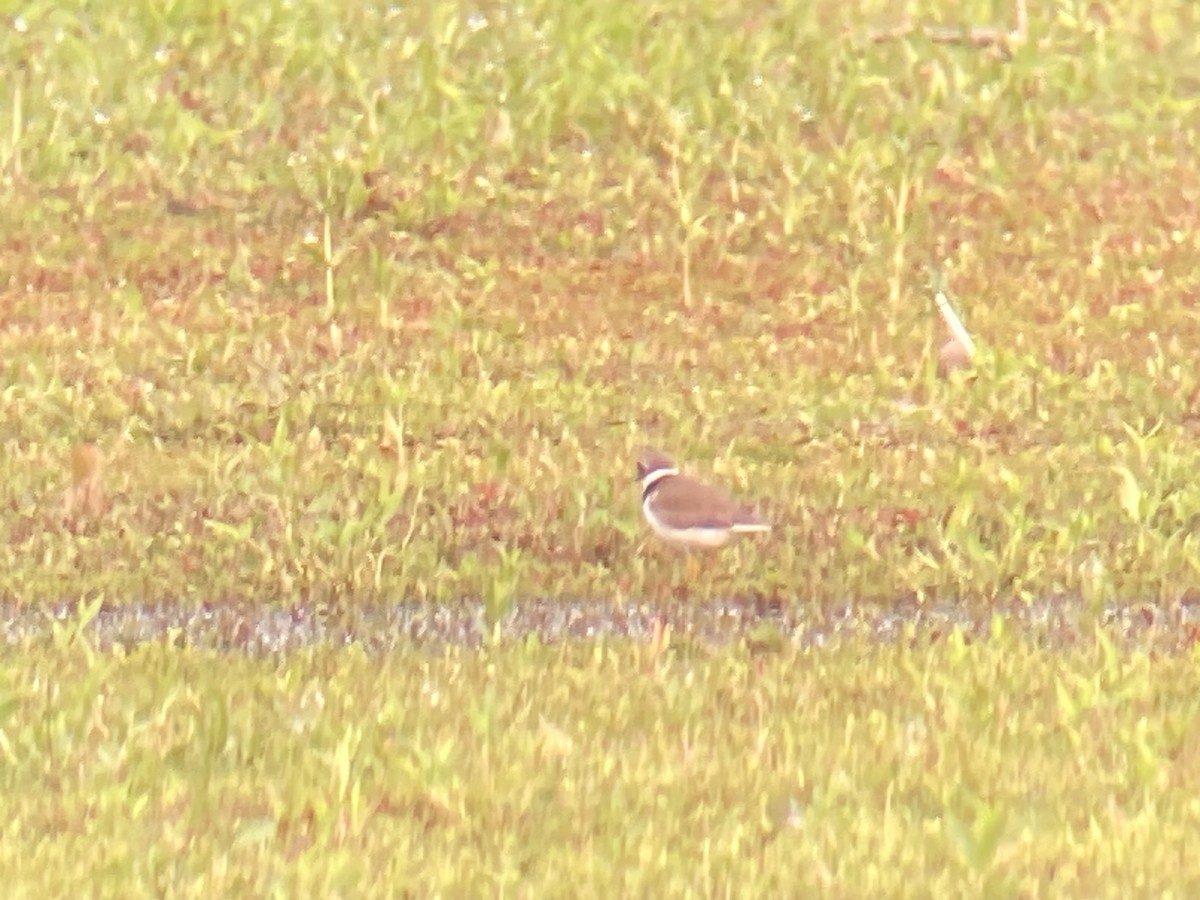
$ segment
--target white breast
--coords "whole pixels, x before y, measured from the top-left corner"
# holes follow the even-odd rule
[[[659,520],[653,513],[649,499],[642,504],[645,518],[655,532],[665,539],[676,544],[713,548],[720,547],[729,542],[733,531],[723,528],[701,528],[681,529],[673,528]]]

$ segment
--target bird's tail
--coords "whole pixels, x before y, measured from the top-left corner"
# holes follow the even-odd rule
[[[769,532],[772,526],[768,523],[760,521],[745,521],[734,524],[731,530],[735,533],[762,533]]]

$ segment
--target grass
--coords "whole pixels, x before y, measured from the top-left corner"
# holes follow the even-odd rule
[[[116,16],[84,4],[31,3],[0,29],[0,56],[18,62],[0,85],[2,443],[7,512],[0,520],[0,594],[10,609],[225,604],[347,614],[402,601],[483,605],[490,622],[524,600],[579,597],[614,605],[736,600],[815,611],[955,604],[975,614],[1042,602],[1192,604],[1196,597],[1200,407],[1195,77],[1198,13],[1183,0],[1039,7],[1012,58],[919,38],[871,44],[866,35],[912,15],[949,24],[1002,24],[1008,4],[789,3],[369,5],[234,1],[217,8],[138,3]],[[156,893],[362,892],[381,871],[423,893],[594,885],[597,893],[772,893],[787,878],[824,893],[1186,893],[1197,877],[1176,851],[1195,814],[1187,798],[1190,636],[1154,656],[1084,625],[1077,646],[988,641],[953,653],[917,639],[748,659],[745,650],[641,665],[645,648],[516,646],[365,658],[328,648],[262,661],[156,645],[101,652],[62,637],[11,645],[2,666],[12,698],[3,737],[11,763],[4,869],[37,896],[74,890],[97,874]],[[723,483],[777,524],[772,535],[706,558],[698,579],[646,535],[632,478],[635,454],[649,443]],[[939,380],[934,290],[944,287],[981,349],[973,372]],[[427,679],[480,703],[499,690],[497,718],[464,723],[463,707],[411,704]],[[306,738],[281,716],[302,685],[338,700]],[[900,760],[895,737],[917,717],[938,752]],[[796,801],[805,825],[781,828],[761,808]],[[326,773],[346,755],[361,762],[335,791]],[[568,779],[545,759],[545,743],[560,744]],[[418,737],[388,745],[388,716]]]
[[[814,651],[653,652],[626,644],[505,645],[481,652],[399,653],[375,659],[353,649],[305,651],[278,661],[180,651],[152,644],[126,654],[95,655],[70,642],[30,647],[19,678],[10,665],[3,690],[4,822],[0,861],[12,884],[36,886],[42,895],[307,896],[489,895],[570,896],[754,895],[891,896],[1095,896],[1189,894],[1200,877],[1186,855],[1200,815],[1196,772],[1198,692],[1195,653],[1162,657],[1119,650],[1099,631],[1069,650],[1043,648],[1004,630],[981,644],[950,637],[895,647],[857,641]]]
[[[237,41],[219,19],[187,12],[87,19],[48,7],[4,39],[26,66],[0,103],[21,113],[21,142],[6,149],[14,195],[6,210],[5,374],[10,415],[2,472],[11,494],[0,589],[26,603],[101,593],[111,602],[222,597],[288,603],[339,589],[359,602],[480,597],[505,552],[524,596],[655,596],[665,577],[643,549],[636,490],[626,483],[639,445],[660,445],[695,469],[722,479],[780,524],[775,538],[702,593],[771,595],[786,601],[945,595],[966,602],[1084,591],[1090,559],[1102,560],[1108,594],[1174,600],[1192,587],[1197,495],[1181,474],[1193,469],[1199,385],[1189,363],[1197,332],[1190,261],[1196,255],[1186,79],[1177,72],[1192,43],[1162,23],[1187,20],[1187,5],[1158,3],[1155,17],[1127,21],[1111,10],[1036,22],[1032,40],[1010,61],[952,46],[855,43],[860,26],[895,16],[883,5],[857,17],[699,2],[677,11],[591,7],[365,8],[336,23],[315,7],[234,7]],[[939,337],[930,277],[943,278],[984,350],[975,379],[942,385],[931,374]],[[101,527],[65,530],[58,525],[71,447],[98,442],[112,509]],[[1116,496],[1130,482],[1145,503],[1131,517]],[[98,59],[86,30],[124,54]],[[976,4],[960,12],[987,21],[998,12]]]

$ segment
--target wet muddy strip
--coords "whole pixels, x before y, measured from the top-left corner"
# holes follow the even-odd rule
[[[1112,603],[1099,610],[1067,597],[1030,604],[1016,602],[988,610],[968,609],[944,602],[928,605],[907,601],[887,605],[846,603],[821,611],[802,605],[763,604],[755,601],[686,602],[667,605],[549,599],[520,601],[493,628],[481,603],[467,601],[445,605],[407,603],[365,608],[316,604],[286,608],[242,602],[193,604],[173,603],[104,605],[80,631],[97,649],[132,648],[147,641],[261,656],[309,648],[357,645],[375,654],[401,648],[481,647],[495,638],[544,642],[618,640],[646,641],[667,625],[675,645],[717,649],[739,644],[763,651],[792,644],[817,649],[845,639],[865,638],[881,642],[928,642],[944,639],[956,631],[971,640],[987,639],[996,620],[1026,639],[1051,647],[1066,647],[1091,636],[1098,625],[1118,643],[1150,651],[1173,652],[1190,648],[1200,637],[1200,602],[1150,603]],[[0,601],[0,643],[11,646],[47,638],[82,621],[80,605],[66,601],[47,607]]]

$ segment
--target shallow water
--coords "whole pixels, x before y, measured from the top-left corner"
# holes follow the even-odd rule
[[[882,642],[939,640],[957,629],[972,639],[986,639],[997,615],[1017,632],[1048,646],[1066,646],[1091,633],[1096,621],[1118,641],[1151,650],[1166,651],[1188,648],[1200,638],[1200,601],[1110,604],[1098,613],[1076,599],[1058,598],[1031,604],[1016,602],[988,610],[969,609],[943,602],[925,606],[906,600],[889,605],[841,604],[829,610],[745,601],[681,602],[666,606],[632,603],[619,608],[609,602],[544,599],[520,601],[500,623],[499,634],[506,640],[536,639],[544,643],[614,639],[648,640],[659,618],[671,626],[673,641],[717,648],[745,641],[755,647],[790,643],[816,649],[847,638],[863,637]],[[154,642],[259,655],[281,653],[309,647],[358,645],[372,653],[402,647],[482,647],[492,635],[481,603],[468,601],[438,606],[407,602],[370,608],[312,606],[287,608],[241,603],[114,605],[103,607],[82,632],[101,649]],[[64,601],[49,607],[33,607],[0,600],[0,643],[12,645],[48,637],[56,624],[68,627],[79,616],[78,605]]]

